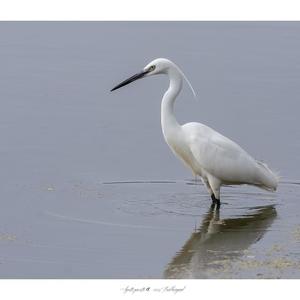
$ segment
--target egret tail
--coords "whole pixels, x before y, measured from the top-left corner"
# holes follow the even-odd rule
[[[279,175],[273,172],[265,163],[258,161],[256,161],[259,172],[258,173],[259,184],[256,185],[260,187],[269,191],[276,191],[279,181]]]

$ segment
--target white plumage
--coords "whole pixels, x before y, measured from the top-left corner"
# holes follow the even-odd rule
[[[174,104],[175,100],[182,88],[183,79],[187,79],[177,65],[167,59],[159,58],[151,62],[145,67],[141,73],[137,74],[126,80],[114,88],[114,90],[131,82],[140,78],[160,74],[166,74],[169,78],[170,82],[168,90],[164,94],[161,105],[161,122],[163,134],[167,143],[175,155],[181,159],[192,171],[194,175],[199,175],[206,186],[214,203],[220,204],[220,187],[224,185],[247,184],[273,191],[277,188],[279,177],[269,169],[267,165],[254,159],[236,143],[207,126],[200,123],[193,122],[181,125],[177,121],[174,114]]]

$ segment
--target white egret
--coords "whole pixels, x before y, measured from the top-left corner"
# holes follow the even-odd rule
[[[267,165],[253,158],[237,144],[204,124],[193,122],[182,125],[178,123],[174,114],[174,103],[176,98],[182,89],[183,79],[187,81],[195,96],[193,88],[179,67],[168,59],[158,58],[147,64],[141,72],[134,75],[113,88],[111,92],[138,79],[159,74],[164,74],[168,76],[170,81],[169,86],[162,99],[161,108],[161,122],[162,130],[165,140],[175,155],[181,159],[185,165],[189,167],[193,172],[194,176],[199,175],[207,189],[214,204],[220,205],[220,186],[225,185],[248,184],[272,191],[275,191],[277,187],[279,178],[276,174],[269,169]]]

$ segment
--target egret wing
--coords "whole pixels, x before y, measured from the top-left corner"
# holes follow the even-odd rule
[[[252,181],[256,166],[256,162],[249,154],[233,141],[224,136],[205,125],[192,123],[192,125],[187,126],[183,129],[188,133],[188,143],[193,154],[199,165],[207,172],[224,182],[233,183],[244,183]]]

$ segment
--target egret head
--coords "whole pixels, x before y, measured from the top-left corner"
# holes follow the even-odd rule
[[[174,65],[170,60],[163,58],[159,58],[152,61],[144,67],[142,71],[136,74],[125,80],[113,88],[111,91],[113,91],[126,85],[136,80],[146,77],[159,74],[166,74],[172,65]]]
[[[149,70],[149,71],[146,76],[149,76],[159,74],[166,74],[170,68],[171,66],[175,66],[176,65],[169,60],[164,58],[158,58],[152,61],[144,67],[143,71],[145,71]]]

